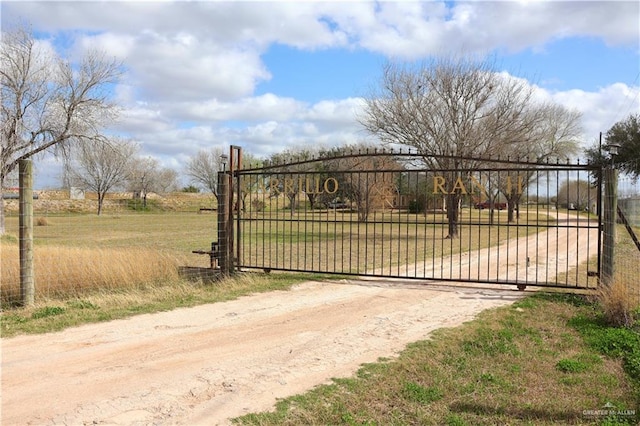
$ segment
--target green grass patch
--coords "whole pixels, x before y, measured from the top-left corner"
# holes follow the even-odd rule
[[[332,384],[319,386],[306,393],[281,400],[273,412],[254,413],[234,419],[235,424],[262,425],[333,424],[418,425],[494,425],[637,424],[640,398],[639,385],[628,373],[625,358],[635,346],[622,346],[616,336],[611,343],[607,337],[599,337],[597,346],[576,325],[593,333],[604,326],[598,320],[596,307],[582,297],[540,294],[528,297],[510,306],[481,313],[478,318],[459,327],[439,330],[433,334],[431,339],[410,344],[396,359],[363,365],[353,377],[334,379]]]
[[[409,401],[424,404],[428,404],[435,401],[442,399],[443,395],[442,391],[436,387],[425,387],[416,383],[412,382],[407,382],[404,386],[402,392],[402,396]]]
[[[580,333],[587,345],[605,356],[616,359],[622,359],[624,368],[633,380],[640,385],[640,324],[636,323],[635,327],[627,328],[609,326],[604,319],[602,313],[596,310],[590,310],[582,313],[573,318],[569,321],[569,325],[576,329]]]
[[[63,314],[65,312],[65,308],[57,306],[45,306],[34,311],[31,315],[31,319],[40,319]]]

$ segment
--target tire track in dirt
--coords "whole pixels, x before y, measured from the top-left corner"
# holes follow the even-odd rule
[[[594,262],[590,265],[585,262],[597,254],[598,244],[598,229],[595,221],[563,213],[554,213],[558,226],[532,235],[513,238],[505,241],[498,245],[440,258],[436,261],[402,265],[394,274],[409,277],[425,278],[439,280],[481,280],[486,282],[493,281],[515,281],[522,284],[548,283],[553,284],[557,276],[576,267],[575,275],[587,275],[587,267],[597,268]],[[373,270],[372,274],[383,275],[385,270]],[[489,288],[499,288],[505,285],[499,284]]]
[[[271,409],[276,399],[303,392],[334,377],[350,376],[363,363],[395,355],[408,343],[425,338],[435,329],[456,326],[471,319],[482,310],[511,303],[521,295],[515,292],[428,287],[411,284],[392,284],[382,281],[369,281],[365,284],[356,282],[327,283],[311,282],[302,284],[287,292],[280,291],[243,297],[238,300],[84,326],[42,336],[21,336],[2,340],[2,425],[91,424],[132,425],[137,424],[226,424],[229,418],[252,412]]]

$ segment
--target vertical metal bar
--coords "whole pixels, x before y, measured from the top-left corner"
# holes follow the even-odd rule
[[[556,278],[557,276],[557,257],[558,259],[557,253],[559,246],[559,242],[560,240],[559,235],[560,225],[558,212],[559,204],[556,207],[556,216],[555,226],[556,238],[555,236],[556,242],[555,246],[556,254]],[[556,177],[555,181],[556,183],[555,194],[559,194],[559,171],[556,171]],[[549,234],[551,233],[549,228],[550,224],[547,223],[546,231],[547,239],[547,248],[549,245]],[[547,218],[551,217],[550,212],[550,206],[547,202]],[[547,267],[547,281],[548,279],[548,266]],[[547,251],[547,257],[548,255],[548,249]],[[547,264],[548,265],[548,262],[544,262]]]
[[[234,196],[233,179],[236,168],[236,150],[234,146],[230,146],[229,165],[229,171],[226,176],[227,184],[227,192],[228,196],[227,205],[228,218],[226,223],[227,227],[227,258],[229,270],[229,273],[232,273],[234,269],[234,260],[233,258],[235,253],[233,237],[234,237],[234,217],[233,217],[235,208],[234,201]]]
[[[415,216],[416,226],[418,226],[419,220],[424,229],[423,244],[424,247],[423,252],[423,270],[422,277],[427,278],[428,270],[432,271],[431,275],[433,276],[433,261],[430,268],[427,267],[428,255],[427,256],[428,236],[430,232],[426,215],[426,210],[424,213],[424,220],[420,219],[419,216],[420,212],[418,200],[416,200],[415,209]],[[430,190],[426,187],[425,192],[425,209],[428,202],[434,198],[433,196],[426,197]],[[415,184],[416,188],[420,188],[420,176],[419,172],[416,172],[416,182]],[[429,178],[429,172],[424,172],[425,185],[428,186]],[[435,251],[435,247],[432,242],[431,246],[432,256]]]
[[[473,248],[473,226],[474,201],[472,195],[469,199],[469,238],[467,242],[467,253],[469,253],[467,265],[467,279],[471,280],[471,259]]]
[[[402,257],[402,253],[401,240],[400,236],[402,232],[402,222],[399,217],[397,224],[398,224],[396,233],[395,238],[397,242],[396,254],[397,258],[396,263],[397,264],[395,268],[393,267],[393,261],[389,261],[389,275],[392,275],[394,268],[397,272],[396,271],[396,275],[400,276],[400,264],[401,264],[400,260]],[[393,249],[390,244],[390,251],[393,255]],[[392,229],[395,228],[391,224]],[[392,241],[394,239],[392,236],[391,239]]]
[[[417,215],[412,218],[414,219],[410,221],[408,205],[407,206],[405,201],[402,204],[402,209],[405,215],[405,220],[412,223],[415,230],[414,248],[413,259],[413,263],[415,266],[413,269],[413,276],[418,279],[418,265],[419,257],[420,250],[418,250],[419,247],[418,238],[420,235],[421,226],[419,229],[418,219]],[[409,183],[409,175],[407,172],[407,186]],[[402,201],[403,197],[400,198]],[[406,187],[409,188],[409,186]],[[423,254],[424,250],[423,248]],[[423,255],[424,260],[424,254]]]
[[[272,257],[270,265],[274,267],[278,267],[279,265],[280,252],[278,244],[277,237],[279,233],[280,219],[281,210],[280,203],[281,194],[279,192],[275,197],[276,202],[276,206],[274,212],[275,216],[269,230],[269,251]],[[282,179],[282,182],[284,182],[284,175],[279,173],[276,175],[278,179]]]
[[[380,236],[380,248],[379,252],[380,258],[380,273],[384,275],[386,270],[385,259],[385,232],[387,227],[386,224],[385,214],[387,206],[385,205],[387,198],[389,194],[385,192],[383,195],[385,201],[382,207],[382,220]],[[389,218],[389,226],[393,227],[393,202],[392,200]],[[391,187],[393,187],[393,174],[389,173],[389,177],[392,183]],[[387,256],[390,260],[393,259],[393,255],[390,251]],[[386,177],[386,171],[385,173],[385,179]],[[383,177],[383,183],[385,180]]]
[[[302,194],[299,192],[294,195],[290,204],[291,211],[290,217],[291,221],[288,222],[289,231],[289,248],[288,258],[289,262],[288,269],[294,269],[293,261],[294,257],[293,252],[293,234],[294,225],[298,231],[296,234],[296,239],[299,243],[299,235],[300,222],[297,209],[299,201],[300,201],[298,197],[302,197]],[[300,265],[299,256],[296,256],[296,270],[301,268],[306,270],[306,256],[302,257],[305,258],[304,265]],[[290,175],[290,179],[294,182],[296,177],[300,182],[300,179],[306,178],[306,175]],[[287,247],[283,245],[283,254],[287,252]],[[305,227],[305,240],[306,238],[306,229],[307,223],[305,219],[304,225]],[[283,257],[283,264],[286,268],[286,258]],[[286,232],[284,232],[283,244],[286,240]],[[295,215],[296,219],[295,226],[293,220]],[[298,203],[293,202],[298,199]]]
[[[364,243],[364,267],[365,271],[369,271],[368,257],[369,249],[368,251],[369,235],[369,227],[368,214],[370,210],[369,197],[365,197],[361,195],[362,201],[364,204],[363,208],[365,209],[363,212],[362,218],[366,217],[368,219],[364,221],[365,236]],[[366,185],[368,185],[368,171],[364,172]],[[359,175],[363,173],[359,172]]]
[[[434,205],[432,209],[432,219],[431,223],[432,233],[432,251],[431,268],[432,274],[431,278],[437,278],[436,273],[436,247],[438,247],[436,244],[436,206]],[[429,221],[428,216],[429,203],[429,199],[427,198],[423,207],[424,211],[424,218],[427,225]],[[433,202],[436,203],[436,197],[434,193]],[[432,178],[434,181],[436,177],[434,172]],[[439,278],[442,278],[442,272],[440,272]],[[442,201],[438,195],[438,202]],[[441,238],[443,238],[442,231],[441,227]],[[441,252],[439,258],[442,258],[442,254]],[[443,244],[440,246],[443,247]],[[442,251],[442,248],[439,249]]]
[[[411,262],[406,262],[405,276],[409,276],[410,265],[416,265],[417,255],[418,228],[415,223],[411,223],[407,216],[403,221],[400,212],[400,208],[398,208],[398,222],[404,222],[407,230],[407,255],[403,257],[406,259],[411,259]],[[413,254],[410,258],[409,255],[410,247],[409,240],[413,241]],[[409,227],[413,227],[413,238],[409,238]],[[415,278],[417,270],[415,266],[413,266],[413,275]],[[398,259],[398,263],[400,263],[400,259]]]
[[[500,171],[498,171],[498,176],[496,192],[496,199],[494,205],[494,218],[496,225],[497,236],[496,234],[497,241],[496,246],[496,275],[495,277],[496,281],[499,280],[500,268],[501,262],[500,264],[501,249],[500,251],[501,243],[500,234],[501,230],[501,226],[500,215],[501,211],[498,207],[500,200],[500,185],[502,177]]]
[[[597,176],[597,224],[598,228],[597,247],[597,277],[600,278],[603,276],[601,274],[602,272],[601,268],[602,264],[602,242],[603,220],[603,216],[602,212],[603,202],[602,196],[603,188],[603,175],[604,171],[602,167],[599,166]]]
[[[349,254],[350,252],[349,259],[349,270],[354,273],[353,266],[353,256],[354,252],[353,247],[353,214],[354,213],[350,212],[349,219]],[[356,241],[356,247],[355,252],[358,260],[359,258],[359,223],[356,228],[358,233],[358,238]],[[358,268],[357,272],[361,272],[359,269],[359,265],[356,260],[356,264]],[[356,206],[356,210],[360,207]],[[346,176],[349,173],[345,173]],[[355,200],[349,200],[352,202]]]
[[[373,248],[366,250],[367,255],[371,254],[372,265],[367,269],[368,271],[375,270],[377,266],[376,261],[376,239],[377,217],[377,209],[374,208],[374,203],[373,188],[377,183],[377,173],[373,173],[373,183],[370,182],[370,174],[368,170],[366,173],[366,180],[365,189],[367,196],[366,196],[368,208],[367,219],[367,229],[369,229],[369,225],[372,221],[373,228],[372,247]],[[371,220],[370,214],[373,214],[373,220]]]
[[[493,238],[493,222],[495,219],[495,210],[493,209],[495,205],[495,201],[493,198],[493,180],[495,179],[491,174],[491,169],[488,173],[489,177],[489,183],[488,181],[489,189],[489,224],[487,227],[488,230],[487,235],[488,240],[487,247],[487,278],[491,277],[491,259],[493,256],[491,250],[493,247],[492,236]]]
[[[266,257],[267,259],[266,250],[266,243],[270,235],[267,235],[267,230],[266,225],[268,222],[270,230],[272,223],[272,199],[270,189],[269,180],[267,179],[267,175],[262,171],[258,178],[262,179],[263,184],[265,183],[268,185],[263,185],[264,189],[263,194],[263,199],[265,203],[265,207],[268,211],[268,218],[265,211],[263,215],[262,226],[262,236],[261,240],[262,252],[262,263],[263,269],[266,265]],[[269,253],[269,262],[271,261]]]
[[[393,221],[389,225],[389,258],[393,257],[393,236],[395,227]],[[402,187],[402,180],[400,180],[398,192],[398,208],[402,203],[401,193]],[[393,261],[389,259],[389,275],[393,275]],[[398,212],[398,222],[400,222],[399,211]],[[402,171],[400,174],[400,179],[402,179]],[[406,180],[411,180],[408,176]],[[406,184],[410,185],[410,181]]]
[[[233,146],[237,153],[236,185],[237,210],[236,233],[236,241],[235,248],[236,246],[235,263],[241,262],[242,256],[242,230],[241,226],[242,220],[242,214],[244,206],[242,204],[244,199],[241,184],[241,176],[240,172],[242,169],[242,148],[238,146]]]

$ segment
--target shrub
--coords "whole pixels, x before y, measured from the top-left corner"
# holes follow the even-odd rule
[[[634,321],[633,308],[633,303],[629,293],[628,286],[617,280],[608,286],[601,286],[599,292],[598,297],[604,313],[605,319],[609,325],[618,327],[621,326],[628,327],[632,325]]]

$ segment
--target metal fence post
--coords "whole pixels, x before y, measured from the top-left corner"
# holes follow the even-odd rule
[[[601,283],[607,286],[611,285],[613,280],[615,269],[615,250],[617,195],[618,172],[613,165],[609,165],[603,170],[604,178],[604,212],[603,229],[603,250],[601,275]]]
[[[33,259],[34,255],[33,250],[33,184],[32,161],[29,159],[19,161],[19,244],[20,280],[22,305],[33,305],[35,301],[35,291],[34,268]]]

